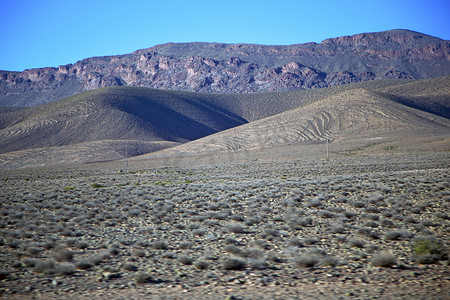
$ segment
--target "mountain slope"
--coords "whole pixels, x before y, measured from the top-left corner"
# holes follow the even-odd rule
[[[178,157],[196,155],[215,155],[221,153],[252,150],[293,145],[303,145],[325,143],[327,139],[332,143],[341,144],[352,143],[357,140],[362,141],[371,140],[381,142],[394,138],[414,139],[419,136],[450,136],[450,120],[425,111],[416,109],[382,96],[380,92],[372,91],[359,88],[355,88],[332,95],[322,99],[282,113],[246,124],[188,143],[162,151],[141,156],[134,159],[147,159],[169,157]],[[384,89],[393,93],[397,90],[403,92],[409,88],[420,89],[422,82],[414,84],[408,83]],[[450,91],[444,86],[439,93],[449,99]],[[429,89],[430,95],[424,92],[423,97],[431,97],[436,91]],[[424,82],[433,84],[433,80]],[[446,83],[450,82],[447,76]],[[435,79],[439,82],[443,79]]]
[[[395,86],[391,86],[378,90],[379,94],[400,103],[422,110],[447,118],[450,118],[450,77],[443,77],[430,80],[414,81],[407,84],[403,84]]]
[[[271,116],[317,100],[332,94],[357,87],[385,88],[407,81],[391,80],[355,84],[323,89],[272,93],[234,94],[211,94],[171,91],[134,87],[112,87],[86,92],[61,100],[31,108],[0,108],[0,153],[35,148],[65,146],[70,144],[104,140],[123,140],[166,141],[183,143],[209,135],[219,131]]]
[[[30,109],[14,111],[10,120],[11,124],[3,124],[3,128],[0,132],[0,152],[7,152],[35,148],[62,146],[93,141],[108,140],[128,140],[185,142],[205,136],[228,128],[243,124],[245,120],[221,110],[205,105],[191,94],[185,93],[174,93],[144,88],[128,87],[112,87],[105,89],[91,91],[62,100]]]
[[[112,87],[91,91],[40,106],[27,108],[0,108],[0,166],[11,168],[47,164],[114,160],[159,151],[150,157],[227,152],[290,145],[321,143],[328,138],[334,143],[347,141],[352,138],[396,135],[447,133],[449,128],[449,119],[427,112],[436,107],[445,108],[437,111],[442,115],[448,114],[450,77],[427,80],[394,80],[362,82],[321,89],[271,93],[239,94],[208,94],[159,90],[136,87]],[[424,101],[420,110],[402,103],[415,97],[435,100],[431,107]]]
[[[210,92],[230,92],[239,93],[277,91],[326,87],[361,81],[397,78],[419,79],[450,75],[450,41],[407,30],[392,30],[387,32],[366,33],[324,40],[322,43],[311,43],[283,46],[274,46],[243,44],[197,43],[170,43],[136,51],[131,54],[90,58],[65,66],[27,70],[23,72],[0,71],[0,106],[33,106],[63,98],[87,90],[110,86],[127,85],[189,91]]]

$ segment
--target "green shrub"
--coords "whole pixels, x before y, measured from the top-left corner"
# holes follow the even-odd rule
[[[94,188],[100,188],[107,187],[105,185],[97,183],[95,183],[91,184],[91,187]]]
[[[434,236],[422,236],[420,237],[416,237],[412,242],[412,251],[413,257],[416,262],[420,264],[430,264],[438,262],[439,260],[443,260],[447,258],[447,253],[444,245]]]

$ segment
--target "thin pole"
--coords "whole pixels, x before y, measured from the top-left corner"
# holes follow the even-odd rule
[[[126,173],[128,173],[128,144],[126,144]]]

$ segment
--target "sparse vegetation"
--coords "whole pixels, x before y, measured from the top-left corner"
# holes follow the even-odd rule
[[[438,184],[448,179],[447,171],[435,167],[436,159],[423,159],[424,164],[430,164],[433,169],[417,170],[418,160],[399,160],[395,168],[414,171],[393,171],[391,165],[378,163],[374,158],[365,157],[363,165],[358,158],[346,158],[344,162],[331,160],[325,166],[314,161],[303,161],[299,164],[276,162],[247,165],[244,169],[239,165],[204,166],[195,168],[195,183],[158,185],[152,182],[182,182],[190,167],[159,168],[131,173],[98,173],[89,169],[76,178],[72,170],[58,180],[48,181],[52,173],[29,177],[29,181],[9,175],[7,190],[1,191],[0,250],[3,257],[3,267],[8,273],[7,284],[21,296],[25,283],[41,293],[54,290],[53,282],[62,289],[79,289],[88,293],[92,287],[101,289],[105,286],[116,291],[135,283],[137,291],[147,282],[158,288],[174,285],[186,286],[239,285],[269,287],[285,281],[295,287],[311,282],[338,284],[342,281],[365,282],[369,290],[372,284],[385,286],[399,278],[409,284],[413,282],[429,285],[444,274],[448,256],[445,246],[448,242],[447,218],[443,217],[448,208],[447,186]],[[98,182],[110,188],[95,189],[90,187],[91,182]],[[117,182],[141,182],[141,185],[117,186]],[[33,192],[22,190],[21,185],[33,185]],[[77,186],[72,190],[62,191],[65,186]],[[442,195],[430,199],[437,189]],[[410,208],[419,208],[420,214],[412,213]],[[283,180],[273,174],[287,174]],[[80,284],[88,280],[92,285]],[[417,264],[428,264],[425,269]],[[47,182],[54,182],[51,188]]]

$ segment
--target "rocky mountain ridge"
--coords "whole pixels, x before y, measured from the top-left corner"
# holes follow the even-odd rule
[[[32,106],[63,98],[80,92],[104,87],[126,85],[185,91],[239,93],[318,88],[326,87],[361,81],[396,78],[431,78],[450,74],[450,41],[443,40],[423,34],[406,30],[393,30],[385,32],[367,33],[328,39],[320,43],[311,43],[283,46],[272,46],[247,44],[195,43],[170,43],[136,51],[131,54],[88,58],[73,64],[51,68],[30,69],[20,72],[0,71],[0,106]]]

